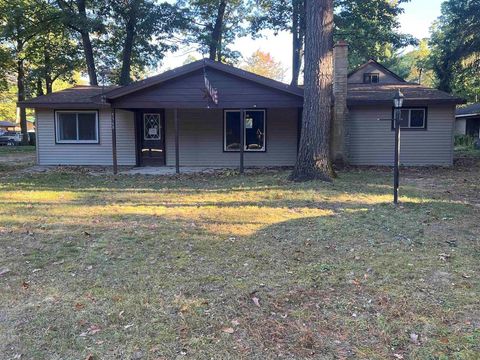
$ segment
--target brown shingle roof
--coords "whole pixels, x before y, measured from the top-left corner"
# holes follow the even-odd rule
[[[348,105],[364,105],[380,103],[393,103],[393,99],[397,90],[400,89],[405,97],[405,105],[440,104],[446,103],[451,104],[459,104],[464,102],[464,100],[442,91],[415,84],[407,83],[403,84],[348,84],[348,95],[347,99]]]
[[[102,100],[102,94],[107,98],[115,98],[119,96],[128,96],[128,94],[181,75],[198,68],[201,64],[197,62],[124,87],[113,86],[109,87],[91,86],[77,86],[57,92],[39,97],[19,103],[23,107],[38,108],[42,107],[55,108],[88,108],[108,107],[110,105]],[[398,84],[348,84],[348,95],[347,99],[348,105],[363,105],[383,103],[388,104],[393,102],[393,97],[399,88],[405,96],[405,105],[446,104],[462,104],[464,100],[447,93],[415,84],[407,83]],[[231,67],[207,60],[206,65],[223,71],[228,72],[259,83],[301,96],[303,95],[303,89],[294,87]]]
[[[77,85],[77,86],[49,94],[40,96],[32,99],[21,102],[19,105],[23,107],[39,107],[43,106],[52,107],[56,106],[61,107],[88,107],[94,106],[98,107],[109,106],[102,101],[101,95],[116,88],[118,86],[113,86],[105,87],[99,86]]]

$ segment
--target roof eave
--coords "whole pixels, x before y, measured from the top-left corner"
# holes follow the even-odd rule
[[[57,109],[91,109],[110,108],[110,103],[72,103],[74,102],[66,103],[59,103],[57,102],[53,103],[47,102],[49,103],[30,102],[26,101],[24,102],[17,102],[17,106],[21,108],[34,108]]]
[[[455,99],[405,99],[405,103],[404,106],[418,106],[426,104],[427,105],[440,105],[445,104],[452,105],[463,104],[465,100],[461,99],[453,98]],[[377,104],[386,105],[393,105],[393,100],[386,100],[364,99],[347,99],[347,106],[362,105],[373,105]]]

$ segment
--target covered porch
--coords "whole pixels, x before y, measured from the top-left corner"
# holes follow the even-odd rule
[[[300,128],[301,111],[303,104],[303,90],[223,64],[202,60],[142,81],[106,93],[105,100],[110,105],[112,125],[112,154],[114,171],[118,172],[117,149],[118,111],[129,111],[134,121],[135,160],[137,166],[172,166],[178,174],[182,167],[237,167],[242,173],[246,166],[259,167],[292,166],[296,160]]]
[[[238,168],[241,173],[247,167],[272,167],[293,166],[296,160],[300,128],[301,108],[193,109],[184,108],[176,109],[113,109],[111,111],[112,123],[112,149],[114,172],[118,172],[118,150],[116,139],[125,138],[125,126],[122,122],[131,121],[134,125],[128,127],[133,134],[128,137],[135,142],[135,167],[159,167],[174,168],[177,174],[188,168]],[[121,131],[121,135],[116,133],[117,128]],[[125,112],[131,116],[125,117]]]

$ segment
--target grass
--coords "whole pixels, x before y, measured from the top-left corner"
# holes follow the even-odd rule
[[[8,154],[23,153],[34,153],[35,151],[35,146],[31,146],[29,145],[27,146],[0,146],[0,155]]]
[[[465,167],[403,171],[400,208],[391,205],[391,174],[383,169],[353,170],[341,174],[333,185],[317,182],[298,184],[289,182],[285,171],[253,172],[243,177],[230,172],[214,175],[163,177],[92,175],[69,168],[37,174],[13,169],[0,176],[0,269],[9,271],[0,276],[0,353],[4,358],[51,359],[141,359],[170,359],[174,358],[223,359],[313,358],[320,359],[477,359],[480,348],[480,241],[479,160]]]

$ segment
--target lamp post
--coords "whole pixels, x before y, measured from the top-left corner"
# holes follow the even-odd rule
[[[398,203],[399,175],[400,157],[400,133],[401,113],[401,109],[403,106],[404,96],[399,89],[394,98],[394,114],[395,136],[395,144],[394,167],[394,204],[397,205]]]

